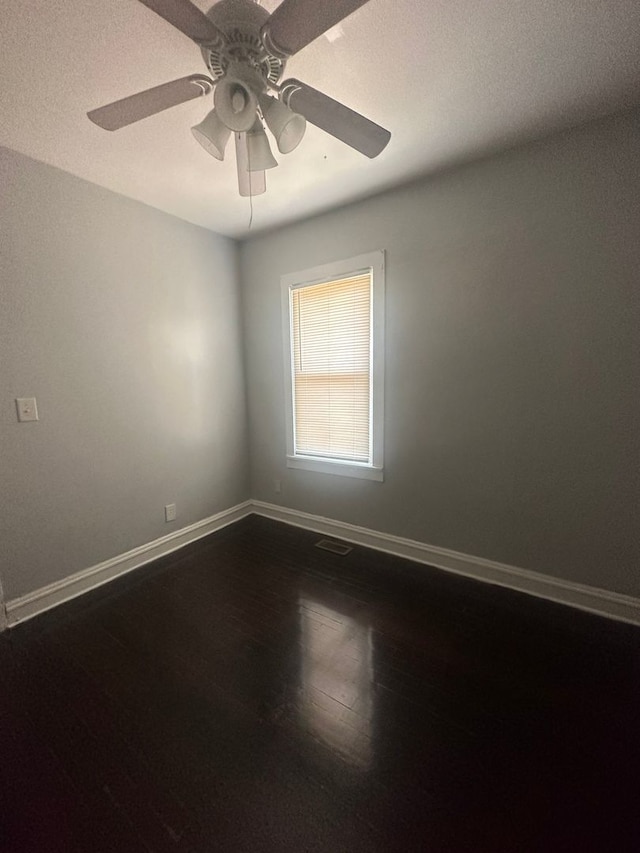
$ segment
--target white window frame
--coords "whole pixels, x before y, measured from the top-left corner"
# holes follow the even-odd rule
[[[286,413],[286,461],[287,467],[322,473],[380,481],[384,479],[383,459],[384,454],[384,342],[385,268],[385,255],[383,250],[373,252],[284,275],[281,279]],[[294,402],[294,379],[293,375],[291,294],[293,290],[363,273],[371,271],[372,288],[371,311],[371,377],[370,423],[371,461],[363,463],[336,459],[306,456],[295,452]]]

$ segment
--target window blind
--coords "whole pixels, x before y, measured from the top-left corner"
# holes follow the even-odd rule
[[[371,272],[367,272],[349,277],[292,289],[291,299],[294,433],[294,451],[298,454],[367,463],[371,461]]]

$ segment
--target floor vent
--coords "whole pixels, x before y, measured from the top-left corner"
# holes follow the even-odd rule
[[[326,539],[322,539],[315,543],[315,547],[340,555],[347,555],[354,549],[353,548],[342,543]]]

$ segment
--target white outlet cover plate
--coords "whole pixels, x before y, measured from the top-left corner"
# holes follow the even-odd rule
[[[16,398],[16,404],[18,420],[20,422],[38,421],[39,420],[37,408],[36,397],[30,398]]]

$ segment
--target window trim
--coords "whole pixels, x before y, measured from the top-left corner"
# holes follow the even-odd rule
[[[285,396],[286,446],[286,461],[287,467],[329,474],[380,481],[384,480],[384,323],[385,301],[385,254],[382,249],[372,252],[283,275],[281,279]],[[363,273],[370,270],[372,279],[371,322],[371,414],[370,423],[372,458],[371,464],[298,454],[294,452],[293,375],[293,360],[291,354],[292,331],[291,290]]]

